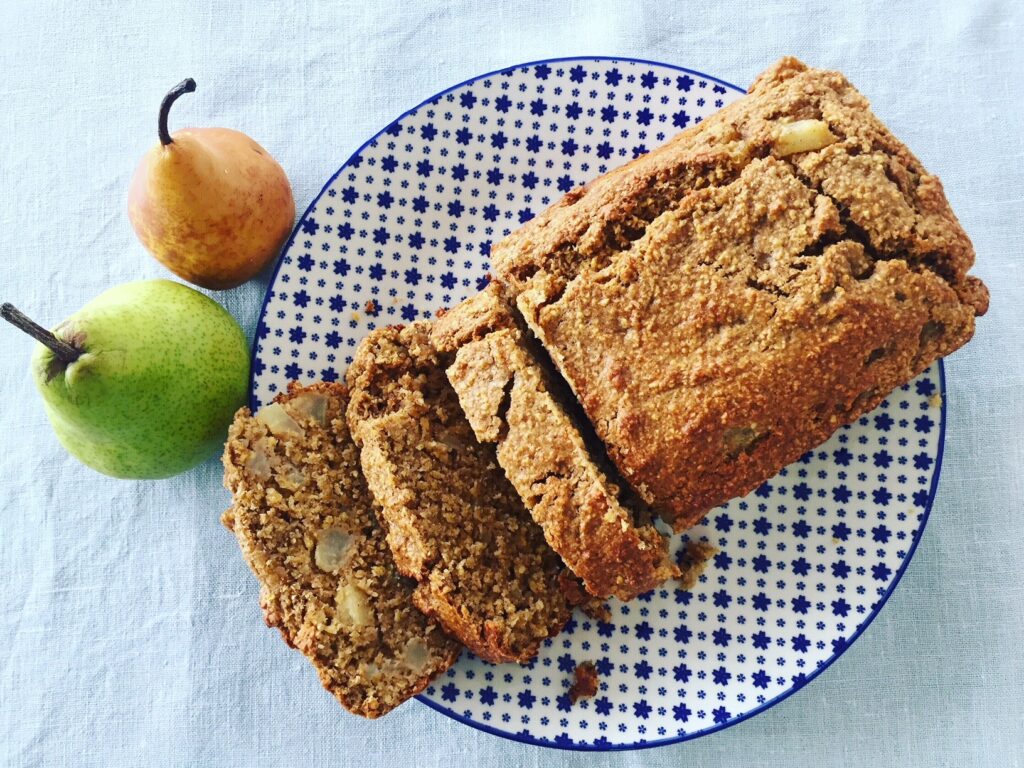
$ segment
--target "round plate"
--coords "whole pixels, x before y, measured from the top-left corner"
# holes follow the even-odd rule
[[[626,749],[672,743],[721,729],[762,711],[802,687],[835,660],[869,624],[900,579],[924,527],[938,478],[945,420],[942,368],[941,363],[893,393],[875,412],[846,427],[744,499],[736,499],[710,512],[703,523],[671,541],[677,552],[688,539],[706,540],[718,548],[693,590],[685,591],[670,583],[627,604],[611,601],[611,623],[595,622],[578,613],[563,633],[545,643],[537,659],[527,666],[486,664],[467,653],[419,699],[463,723],[523,742],[578,749]],[[267,402],[290,381],[342,378],[357,342],[374,327],[426,318],[485,286],[490,246],[571,189],[639,155],[742,95],[742,89],[696,71],[647,61],[584,57],[536,62],[489,73],[451,88],[410,110],[359,149],[335,174],[300,219],[266,296],[253,355],[252,406]],[[572,705],[567,694],[577,663],[594,661],[601,681],[597,696]]]

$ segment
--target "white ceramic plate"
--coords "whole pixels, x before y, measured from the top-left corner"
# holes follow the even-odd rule
[[[706,539],[719,549],[693,591],[683,591],[670,584],[624,605],[612,600],[612,622],[598,623],[578,614],[529,666],[487,664],[467,653],[419,698],[429,706],[472,726],[520,741],[576,749],[627,749],[670,743],[713,732],[751,716],[786,698],[820,673],[856,639],[884,604],[910,560],[926,520],[937,484],[945,420],[942,368],[938,365],[895,392],[873,413],[850,425],[750,495],[711,511],[702,524],[671,541],[677,552],[688,538]],[[357,342],[374,327],[429,317],[485,285],[490,246],[571,189],[636,156],[743,95],[740,88],[696,71],[647,61],[582,57],[531,63],[487,74],[452,87],[405,113],[360,148],[331,179],[302,216],[268,290],[254,348],[252,402],[255,409],[291,381],[342,378]],[[596,662],[601,688],[594,698],[571,705],[567,693],[576,663]]]

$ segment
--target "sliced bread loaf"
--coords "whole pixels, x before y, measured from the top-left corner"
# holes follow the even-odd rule
[[[391,327],[374,331],[360,344],[347,374],[353,397],[347,411],[351,431],[360,448],[362,468],[388,528],[388,541],[400,571],[420,582],[413,596],[416,606],[436,619],[477,655],[492,662],[527,661],[535,655],[542,641],[562,630],[573,608],[561,585],[562,565],[497,464],[493,446],[478,443],[444,374],[446,363],[430,340],[430,324],[421,320],[403,328]]]
[[[357,450],[349,435],[345,417],[348,395],[344,385],[323,383],[307,387],[293,386],[254,416],[243,407],[233,420],[224,454],[225,484],[233,494],[232,507],[224,514],[224,524],[235,533],[244,556],[259,581],[261,603],[267,625],[278,628],[286,642],[310,658],[324,686],[350,711],[368,718],[379,717],[417,693],[454,662],[461,647],[411,603],[415,584],[399,575],[373,511],[373,503],[360,470]]]
[[[498,285],[493,283],[482,292],[441,315],[433,326],[433,341],[440,349],[457,353],[446,372],[478,441],[495,444],[498,462],[536,521],[540,524],[549,543],[592,595],[628,600],[679,574],[667,551],[667,541],[652,525],[648,515],[623,503],[620,488],[610,480],[605,468],[594,458],[583,435],[587,425],[571,413],[550,376],[516,324],[512,308],[502,299]]]

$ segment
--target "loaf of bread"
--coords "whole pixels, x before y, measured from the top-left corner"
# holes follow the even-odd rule
[[[748,492],[844,425],[876,406],[891,390],[968,341],[989,299],[984,285],[967,273],[974,259],[972,246],[946,201],[941,184],[872,113],[867,102],[840,73],[812,69],[788,57],[761,74],[746,96],[652,152],[576,190],[493,248],[493,270],[579,401],[625,480],[677,530],[696,523],[709,508]]]
[[[446,360],[431,342],[429,322],[420,321],[404,327],[376,329],[359,345],[347,375],[352,394],[347,414],[353,436],[360,449],[362,467],[387,529],[387,538],[399,570],[419,582],[412,601],[481,658],[494,662],[526,662],[535,656],[542,640],[560,632],[572,613],[572,603],[563,583],[564,568],[496,462],[494,446],[478,442],[445,375]]]
[[[350,711],[368,718],[379,717],[418,692],[455,662],[462,647],[412,605],[414,583],[399,576],[377,520],[345,419],[348,395],[344,385],[323,383],[302,388],[293,383],[289,390],[253,417],[247,408],[237,412],[224,452],[225,484],[233,494],[232,505],[222,519],[236,536],[244,556],[259,581],[261,603],[267,625],[278,628],[285,641],[310,659],[325,687]]]
[[[494,284],[437,319],[375,330],[359,345],[344,384],[293,385],[255,417],[242,408],[231,428],[223,459],[233,505],[223,517],[259,581],[265,620],[313,662],[324,685],[353,713],[376,718],[415,694],[454,663],[463,644],[484,660],[526,662],[565,625],[575,604],[599,611],[601,597],[630,599],[681,573],[649,516],[651,508],[679,531],[694,524],[712,507],[750,491],[973,336],[975,318],[987,311],[988,289],[970,274],[975,252],[944,197],[942,186],[873,114],[866,100],[839,73],[815,70],[787,57],[759,76],[749,94],[661,147],[575,191],[493,248]],[[681,553],[684,582],[695,579],[713,547],[698,542]]]
[[[541,525],[548,543],[594,596],[629,600],[679,574],[669,555],[665,538],[652,526],[648,512],[621,498],[623,489],[611,482],[586,440],[584,420],[573,416],[572,406],[555,387],[515,321],[514,312],[504,301],[494,282],[487,289],[441,315],[433,325],[433,341],[440,350],[456,354],[446,372],[478,440],[496,445],[497,460],[535,520]]]

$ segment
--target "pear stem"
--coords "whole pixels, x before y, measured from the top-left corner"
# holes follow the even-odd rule
[[[0,307],[0,317],[29,335],[52,350],[61,364],[68,365],[78,359],[82,355],[82,350],[59,338],[54,334],[36,323],[10,303],[3,303]]]
[[[196,89],[196,82],[191,78],[187,78],[176,85],[166,94],[161,103],[158,120],[158,132],[161,144],[167,146],[173,143],[167,128],[168,118],[171,107],[178,98],[186,93],[193,93]]]

